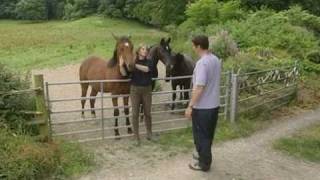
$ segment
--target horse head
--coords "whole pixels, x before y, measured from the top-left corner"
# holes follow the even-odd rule
[[[112,34],[114,38],[115,38],[117,42],[116,47],[114,54],[114,59],[115,57],[118,63],[120,57],[122,57],[126,66],[128,70],[128,71],[132,71],[134,69],[135,59],[135,54],[133,50],[134,48],[133,44],[130,38],[131,37],[122,36],[124,37],[118,37],[113,34]]]
[[[158,54],[160,61],[167,66],[167,65],[169,62],[171,58],[171,48],[170,46],[171,38],[166,39],[162,38],[160,42],[160,46],[158,48]]]
[[[175,76],[177,70],[178,72],[179,68],[178,68],[181,63],[184,59],[184,55],[180,53],[176,53],[178,54],[173,54],[170,59],[171,60],[167,61],[166,70],[166,77],[170,77]],[[167,83],[170,80],[166,80]]]

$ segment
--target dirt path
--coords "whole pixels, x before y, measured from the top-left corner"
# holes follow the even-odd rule
[[[160,160],[153,164],[147,163],[133,163],[125,165],[120,168],[110,168],[107,166],[99,170],[81,178],[82,180],[111,179],[150,180],[158,179],[165,180],[169,179],[196,180],[206,179],[215,180],[236,180],[240,179],[257,180],[284,180],[288,179],[305,180],[320,180],[320,165],[291,158],[273,150],[271,144],[275,140],[281,137],[288,136],[298,129],[305,127],[316,122],[320,122],[320,108],[314,111],[307,112],[295,117],[287,118],[276,121],[269,128],[255,134],[250,137],[231,141],[213,147],[214,159],[214,165],[210,172],[206,173],[190,171],[187,166],[191,159],[190,154],[182,154],[170,159]],[[138,157],[131,157],[139,162]]]

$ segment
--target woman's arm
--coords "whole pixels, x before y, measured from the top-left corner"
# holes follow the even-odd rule
[[[144,72],[149,72],[150,70],[148,66],[140,65],[141,64],[137,64],[135,65],[136,69],[137,69]]]
[[[119,59],[119,64],[120,74],[123,76],[127,76],[127,74],[126,70],[124,66],[124,61],[121,55]]]

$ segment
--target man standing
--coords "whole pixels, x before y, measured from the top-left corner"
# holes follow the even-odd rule
[[[194,170],[207,171],[209,170],[212,162],[212,158],[211,147],[213,140],[218,118],[218,113],[220,102],[220,83],[221,63],[219,59],[208,50],[209,45],[209,41],[207,36],[200,35],[193,38],[192,41],[193,45],[193,49],[200,58],[197,62],[193,74],[193,84],[192,97],[189,103],[189,105],[185,112],[185,116],[188,118],[192,118],[193,133],[194,141],[197,153],[193,155],[193,158],[197,160],[195,163],[189,164],[190,169]]]

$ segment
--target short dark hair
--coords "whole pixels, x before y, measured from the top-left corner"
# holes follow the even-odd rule
[[[209,41],[207,36],[203,35],[197,35],[199,36],[195,36],[192,40],[192,41],[195,46],[199,46],[203,49],[207,50],[209,47]]]

